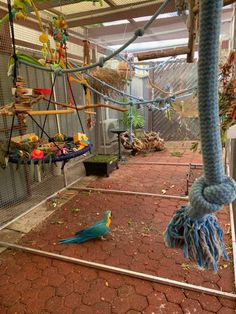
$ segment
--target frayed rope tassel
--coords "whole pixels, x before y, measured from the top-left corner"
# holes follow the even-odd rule
[[[199,267],[209,269],[207,268],[213,269],[216,273],[218,270],[218,263],[222,254],[227,261],[228,257],[223,240],[223,232],[215,215],[209,214],[198,220],[193,220],[188,215],[188,205],[182,205],[176,212],[171,221],[168,225],[165,234],[165,241],[166,245],[172,248],[183,248],[184,252],[184,257],[196,261]]]
[[[182,248],[184,252],[184,257],[196,262],[201,268],[212,269],[216,272],[218,271],[218,265],[221,255],[227,260],[229,259],[226,251],[223,239],[223,232],[218,222],[217,217],[212,213],[222,207],[223,202],[228,203],[235,198],[235,183],[232,179],[227,177],[223,183],[212,187],[206,187],[204,181],[204,177],[200,177],[193,185],[189,196],[190,200],[190,204],[181,206],[176,212],[167,227],[164,238],[166,245],[172,248]],[[227,188],[227,196],[228,200],[224,199],[219,201],[220,196],[219,190],[224,193]],[[208,201],[215,196],[216,204]],[[203,215],[203,211],[204,209],[211,213]],[[191,207],[193,203],[195,206]],[[208,200],[206,199],[208,195]]]

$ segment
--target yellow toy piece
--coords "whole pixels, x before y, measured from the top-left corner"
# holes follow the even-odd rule
[[[44,44],[46,44],[47,43],[49,39],[48,40],[48,36],[45,32],[41,32],[43,33],[39,36],[39,41]]]
[[[75,135],[74,133],[73,140],[74,144],[78,144],[79,143],[83,145],[84,146],[81,142],[84,141],[88,141],[88,138],[85,134],[81,133],[76,133]]]
[[[32,134],[28,137],[28,141],[31,142],[36,142],[40,139],[39,138],[36,134]]]

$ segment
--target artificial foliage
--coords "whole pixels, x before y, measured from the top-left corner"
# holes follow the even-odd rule
[[[129,110],[126,112],[125,112],[123,117],[122,122],[125,127],[130,128],[131,122],[132,120],[132,131],[133,129],[135,133],[135,130],[139,128],[143,128],[144,124],[144,118],[137,110],[134,106],[131,106]]]
[[[227,60],[224,64],[220,66],[221,76],[219,94],[219,109],[220,119],[221,133],[222,143],[224,144],[226,140],[226,133],[229,128],[236,123],[236,82],[235,71],[236,53],[235,51],[231,51]]]

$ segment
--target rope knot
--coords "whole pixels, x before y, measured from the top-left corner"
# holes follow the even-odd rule
[[[205,181],[204,177],[201,177],[195,181],[190,192],[189,197],[190,203],[189,214],[193,219],[198,219],[204,216],[204,215],[212,213],[218,210],[225,204],[231,203],[236,197],[236,183],[232,178],[225,176],[224,180],[221,183],[208,186]]]
[[[105,62],[105,58],[104,57],[100,57],[98,63],[99,67],[103,68],[101,67],[103,67]]]
[[[139,37],[143,36],[145,31],[144,30],[143,28],[138,28],[140,29],[136,29],[135,34],[135,36]]]
[[[62,69],[58,68],[55,68],[54,71],[55,75],[58,76],[63,76],[63,73]]]

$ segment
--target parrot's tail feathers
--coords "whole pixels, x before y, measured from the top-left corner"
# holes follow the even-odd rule
[[[59,241],[59,244],[66,244],[75,243],[79,243],[80,242],[78,238],[76,237],[73,237],[65,239]]]

